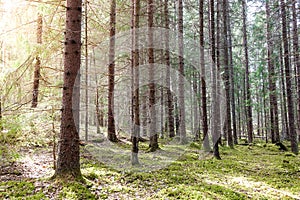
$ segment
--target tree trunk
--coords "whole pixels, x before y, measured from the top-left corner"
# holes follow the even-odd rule
[[[154,4],[153,0],[148,0],[148,28],[149,26],[148,35],[149,39],[148,37],[150,48],[149,46],[148,53],[148,57],[150,66],[149,69],[149,81],[150,79],[149,88],[149,99],[150,119],[150,150],[151,152],[155,151],[159,148],[158,143],[158,137],[156,123],[157,118],[156,115],[155,100],[156,96],[155,92],[154,73],[154,64],[155,60],[154,59],[153,38],[153,32],[151,29],[153,26],[154,5]]]
[[[185,104],[184,85],[184,52],[183,33],[183,4],[182,0],[178,0],[178,37],[179,57],[179,81],[178,85],[179,95],[178,99],[179,101],[178,108],[179,106],[179,125],[180,141],[183,145],[187,142],[186,133],[185,113]]]
[[[140,132],[140,115],[139,94],[139,45],[138,40],[139,42],[139,36],[137,32],[137,30],[139,27],[139,22],[140,4],[140,0],[133,0],[133,31],[133,48],[134,48],[132,52],[133,54],[132,59],[133,57],[133,65],[134,75],[133,79],[134,83],[134,97],[133,102],[134,110],[133,119],[134,117],[133,131],[133,135],[131,136],[132,146],[132,154],[131,159],[132,165],[136,165],[139,164],[138,155],[139,148],[138,147]]]
[[[0,95],[0,131],[3,130],[2,117],[3,117],[2,114],[2,98]]]
[[[217,85],[218,77],[218,66],[217,68],[218,63],[216,63],[216,59],[215,36],[215,19],[214,17],[215,13],[214,4],[214,0],[210,0],[210,21],[211,41],[211,47],[212,67],[211,71],[212,81],[212,98],[211,102],[212,108],[212,117],[211,122],[212,126],[211,127],[213,146],[213,153],[215,158],[217,159],[221,159],[219,152],[219,140],[221,136],[220,131],[220,112],[219,108],[220,108],[217,101],[218,89]],[[219,1],[221,0],[218,0],[218,9],[219,7],[220,3]],[[218,11],[219,13],[219,8]]]
[[[69,176],[75,178],[81,176],[80,167],[79,135],[79,129],[76,129],[77,122],[79,125],[79,112],[80,92],[79,88],[80,78],[79,74],[81,59],[81,27],[82,5],[82,0],[67,0],[66,13],[65,45],[64,56],[64,79],[62,103],[62,114],[61,121],[60,138],[58,148],[58,154],[57,167],[55,173],[55,177],[64,177]]]
[[[272,59],[273,50],[273,46],[271,34],[271,25],[269,20],[271,19],[270,14],[269,1],[267,0],[266,2],[266,6],[267,26],[267,49],[268,61],[269,89],[270,110],[271,133],[272,143],[275,143],[280,141],[279,133],[278,114],[277,98],[276,91],[276,83],[275,76],[274,63]]]
[[[233,148],[233,141],[231,123],[231,117],[230,92],[230,73],[229,64],[228,45],[228,30],[227,21],[228,23],[227,16],[227,0],[223,0],[223,21],[224,19],[223,25],[224,23],[223,30],[223,35],[224,61],[224,74],[225,86],[226,106],[226,118],[225,122],[227,137],[227,142],[229,147]]]
[[[289,130],[288,117],[287,111],[286,94],[286,87],[284,79],[285,75],[284,70],[283,55],[282,50],[282,46],[280,43],[280,50],[279,48],[280,56],[280,66],[281,80],[282,98],[282,106],[281,111],[283,118],[283,124],[282,131],[287,140],[290,140]]]
[[[200,31],[199,29],[200,39],[200,62],[201,78],[200,76],[201,84],[201,89],[202,115],[203,136],[203,144],[204,150],[208,152],[209,151],[211,150],[209,143],[208,127],[207,112],[207,106],[206,81],[206,76],[205,78],[206,72],[205,68],[204,55],[204,1],[200,0],[199,5],[199,25]]]
[[[245,90],[246,96],[246,106],[245,104],[246,110],[246,120],[247,124],[248,140],[249,143],[253,143],[253,124],[251,102],[251,95],[250,88],[249,73],[250,75],[249,68],[248,48],[247,33],[247,28],[246,24],[247,22],[246,5],[246,0],[242,0],[242,4],[243,22],[243,44],[245,56],[245,80],[246,88],[245,86],[246,92]]]
[[[88,107],[89,100],[88,95],[88,78],[89,74],[88,67],[89,62],[88,57],[88,23],[87,18],[88,20],[87,13],[87,5],[88,1],[86,0],[85,0],[84,5],[85,15],[84,19],[85,19],[85,55],[85,141],[88,141],[88,118],[89,114]]]
[[[295,0],[292,4],[293,22],[293,43],[294,59],[294,63],[296,70],[294,71],[296,71],[297,89],[298,103],[297,101],[298,109],[298,131],[300,131],[300,66],[299,47],[298,34],[297,15],[296,2]],[[299,2],[298,5],[298,14],[300,13],[299,8]],[[300,136],[298,136],[299,138],[299,142],[300,140]]]
[[[108,139],[113,142],[117,142],[117,138],[115,130],[114,108],[114,91],[115,61],[115,40],[114,36],[115,36],[116,16],[116,0],[111,0],[110,5],[110,31],[109,52],[109,66],[108,73],[109,71],[108,80],[108,88],[109,86],[108,93]]]
[[[165,56],[165,60],[167,67],[166,73],[166,77],[167,97],[167,103],[168,117],[169,137],[171,138],[175,136],[174,125],[174,110],[173,97],[171,92],[170,81],[171,81],[170,78],[170,54],[169,50],[170,46],[169,41],[169,32],[167,31],[165,31],[165,49],[166,47]],[[170,23],[169,16],[169,8],[168,6],[169,0],[165,0],[164,5],[165,26],[165,28],[169,30]]]
[[[32,108],[36,108],[38,104],[39,85],[40,78],[40,74],[41,62],[40,57],[38,54],[36,57],[36,62],[34,72],[33,92],[32,99],[32,104],[31,106]],[[40,14],[38,14],[37,25],[37,44],[40,45],[42,44],[43,23],[42,15]]]
[[[227,9],[229,9],[227,13],[228,38],[228,42],[229,44],[228,48],[229,56],[229,77],[230,81],[231,103],[232,116],[233,134],[233,138],[234,144],[238,144],[237,129],[236,119],[235,102],[235,93],[234,77],[235,77],[233,60],[232,45],[231,26],[230,21],[231,23],[230,16],[229,2],[227,0]]]
[[[286,7],[285,2],[284,0],[280,0],[281,13],[282,21],[282,32],[284,52],[284,58],[285,72],[286,90],[287,98],[288,114],[289,128],[289,132],[291,143],[291,147],[292,151],[294,154],[298,154],[298,148],[296,131],[295,127],[294,114],[293,95],[292,86],[292,79],[290,71],[289,49],[289,47],[287,35],[286,12]]]

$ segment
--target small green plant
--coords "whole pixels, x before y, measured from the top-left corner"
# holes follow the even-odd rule
[[[5,144],[15,144],[19,137],[20,137],[21,133],[21,125],[20,125],[18,117],[14,117],[10,119],[2,119],[1,121],[2,127],[0,137],[0,143]]]

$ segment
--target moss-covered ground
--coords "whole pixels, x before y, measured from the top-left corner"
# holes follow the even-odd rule
[[[278,147],[272,144],[265,144],[262,142],[258,142],[252,146],[238,145],[233,149],[226,147],[221,147],[220,149],[222,160],[214,159],[210,154],[203,157],[199,154],[198,145],[194,143],[180,158],[167,167],[162,169],[149,172],[144,171],[142,172],[117,170],[97,161],[86,149],[86,147],[82,147],[82,173],[84,178],[84,182],[73,182],[53,180],[46,177],[36,178],[25,178],[17,180],[5,180],[0,183],[0,199],[114,199],[239,199],[300,199],[300,157],[287,152],[280,151]],[[37,154],[42,151],[36,151]]]

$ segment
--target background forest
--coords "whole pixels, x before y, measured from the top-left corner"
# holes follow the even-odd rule
[[[296,0],[257,1],[237,0],[184,1],[154,0],[113,0],[109,1],[95,0],[0,0],[0,91],[0,159],[0,198],[12,199],[25,197],[39,199],[143,199],[147,198],[172,199],[300,199],[300,162],[299,158],[300,124],[300,75],[299,43],[300,2]]]

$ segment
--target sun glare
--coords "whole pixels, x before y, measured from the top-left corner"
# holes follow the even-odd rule
[[[0,1],[2,4],[2,9],[6,12],[8,12],[12,10],[13,8],[18,7],[20,3],[24,2],[24,0],[0,0]]]

